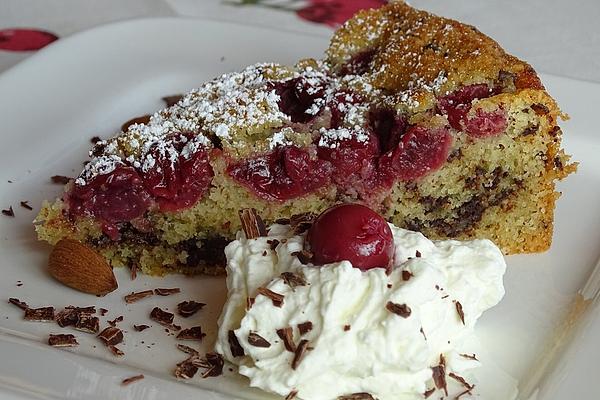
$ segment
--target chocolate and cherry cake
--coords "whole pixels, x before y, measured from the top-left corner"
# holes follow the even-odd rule
[[[556,120],[564,116],[530,65],[504,52],[497,43],[473,27],[411,8],[403,3],[394,3],[378,9],[360,12],[336,32],[323,60],[304,59],[292,67],[273,64],[255,64],[240,72],[223,75],[186,94],[178,103],[156,113],[145,123],[134,124],[111,139],[98,142],[90,152],[91,159],[79,176],[67,184],[62,199],[45,204],[35,223],[39,238],[54,244],[66,236],[91,245],[115,265],[135,264],[148,274],[173,272],[218,274],[224,272],[223,249],[239,229],[238,209],[255,207],[268,223],[302,213],[317,213],[338,202],[360,202],[376,210],[395,225],[421,232],[432,238],[490,238],[507,254],[547,250],[551,242],[554,204],[558,196],[554,183],[576,169],[560,147],[561,132]]]

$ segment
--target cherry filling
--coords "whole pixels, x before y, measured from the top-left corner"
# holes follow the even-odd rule
[[[121,164],[110,173],[96,176],[84,185],[74,185],[65,198],[69,207],[68,211],[70,217],[85,215],[90,215],[101,221],[103,232],[113,240],[119,240],[119,223],[131,221],[143,216],[146,211],[156,205],[162,211],[174,211],[192,206],[207,191],[214,174],[209,162],[208,152],[204,146],[185,146],[193,140],[193,134],[174,134],[165,141],[151,146],[146,158],[152,160],[147,168],[135,168],[131,165]],[[183,150],[196,150],[187,152]]]
[[[354,267],[363,270],[380,267],[386,268],[390,266],[394,249],[392,232],[386,221],[379,215],[367,207],[356,204],[342,204],[330,208],[324,212],[315,220],[308,233],[308,240],[313,256],[313,262],[317,265],[321,265],[346,260],[351,262]]]
[[[69,215],[91,215],[102,222],[104,232],[113,240],[118,239],[118,231],[116,224],[123,221],[129,221],[142,216],[151,204],[151,197],[144,186],[143,181],[137,171],[129,166],[121,165],[108,174],[97,176],[85,185],[75,185],[71,191],[65,196],[69,206]]]
[[[507,117],[505,112],[502,108],[492,111],[487,111],[477,110],[474,116],[467,115],[471,109],[473,100],[485,98],[489,97],[497,93],[497,90],[491,88],[486,84],[477,84],[466,86],[450,94],[438,99],[438,107],[447,117],[451,127],[457,130],[463,130],[472,137],[483,137],[496,135],[504,131],[507,125]]]
[[[380,149],[380,153],[385,153],[397,147],[403,134],[404,134],[408,126],[407,121],[393,110],[389,108],[377,108],[369,112],[368,118],[370,127],[377,136],[379,140]]]
[[[308,123],[318,115],[324,106],[324,102],[318,100],[322,100],[325,93],[325,83],[317,78],[298,77],[281,82],[275,82],[271,84],[273,88],[280,98],[278,103],[279,109],[290,117],[292,122],[297,123]]]
[[[226,172],[233,178],[253,191],[257,196],[267,200],[283,201],[302,196],[327,184],[330,179],[331,167],[328,162],[318,159],[312,159],[307,151],[294,146],[278,147],[268,153],[229,165]]]
[[[379,161],[379,166],[380,176],[384,184],[390,185],[396,180],[408,181],[417,179],[436,169],[440,168],[447,158],[452,141],[452,137],[447,128],[430,128],[419,126],[411,126],[402,137],[396,148],[388,152],[381,157]]]
[[[339,73],[341,76],[350,75],[362,75],[369,71],[374,57],[377,52],[376,48],[358,53],[351,58],[348,62],[343,65]]]

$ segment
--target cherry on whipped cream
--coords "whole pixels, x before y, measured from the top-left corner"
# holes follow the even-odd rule
[[[373,268],[381,267],[386,268],[390,265],[394,249],[392,232],[386,221],[378,214],[366,206],[355,204],[341,204],[330,208],[325,211],[316,219],[308,233],[308,239],[313,255],[313,262],[317,265],[321,265],[346,260],[351,262],[354,267],[364,271]]]

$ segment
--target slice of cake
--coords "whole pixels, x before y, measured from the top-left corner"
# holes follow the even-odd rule
[[[556,121],[563,116],[530,65],[505,53],[497,43],[470,26],[416,10],[401,2],[358,14],[335,33],[324,60],[303,60],[293,67],[262,63],[215,79],[188,93],[176,104],[154,114],[147,123],[135,123],[116,136],[96,144],[82,173],[68,184],[61,199],[44,206],[35,222],[39,238],[53,244],[65,236],[87,243],[116,265],[137,264],[145,273],[224,273],[223,249],[240,227],[237,210],[250,206],[258,210],[267,222],[307,213],[316,214],[338,202],[359,202],[372,207],[397,226],[419,231],[432,238],[490,238],[507,254],[547,250],[552,238],[554,205],[558,195],[554,183],[576,169],[560,147],[561,131]]]

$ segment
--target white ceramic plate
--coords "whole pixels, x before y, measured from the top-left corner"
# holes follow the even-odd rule
[[[52,199],[59,195],[62,187],[48,183],[50,175],[74,175],[80,171],[92,136],[108,137],[127,119],[161,108],[160,97],[189,89],[214,76],[260,61],[291,63],[301,57],[320,57],[328,42],[325,38],[206,20],[154,19],[111,24],[60,41],[0,76],[0,208],[14,207],[16,218],[0,217],[0,298],[16,297],[34,306],[96,305],[111,310],[101,323],[120,315],[126,316],[120,326],[127,331],[123,357],[116,359],[91,335],[75,332],[81,344],[75,351],[59,351],[44,344],[49,332],[70,332],[55,325],[22,321],[22,311],[0,299],[0,398],[123,399],[159,399],[186,398],[209,399],[266,397],[247,387],[247,382],[232,375],[209,379],[194,378],[186,385],[171,378],[172,369],[186,355],[175,349],[176,340],[157,325],[141,333],[133,331],[132,324],[148,323],[148,312],[156,305],[173,310],[178,301],[194,299],[206,302],[209,306],[189,320],[178,321],[185,326],[201,324],[208,334],[201,350],[209,350],[214,341],[218,314],[224,299],[224,280],[219,278],[169,276],[163,279],[141,277],[131,282],[124,270],[117,271],[120,290],[102,299],[79,293],[54,282],[44,270],[50,247],[36,241],[31,222],[43,199]],[[542,80],[573,120],[564,124],[566,148],[581,162],[580,172],[559,186],[565,193],[558,203],[553,249],[543,254],[509,257],[505,300],[482,318],[477,330],[480,343],[473,343],[484,366],[477,374],[479,397],[488,400],[515,399],[517,387],[525,399],[538,385],[529,378],[539,369],[539,360],[559,332],[574,295],[585,282],[600,252],[600,213],[597,206],[600,200],[600,143],[594,123],[600,86],[545,75]],[[582,340],[577,339],[563,368],[550,383],[546,382],[540,392],[565,393],[576,399],[594,399],[594,383],[583,379],[578,371],[597,370],[594,361],[600,354],[590,339],[600,334],[598,319],[593,319]],[[182,294],[170,297],[155,297],[127,306],[121,297],[131,291],[157,287],[182,287]],[[120,386],[121,379],[144,372],[146,379],[126,387]],[[19,201],[27,199],[34,208],[33,212],[19,207]]]

